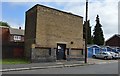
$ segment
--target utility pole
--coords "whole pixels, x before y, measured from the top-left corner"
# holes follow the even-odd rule
[[[86,0],[86,17],[85,21],[86,19],[85,26],[85,30],[86,28],[85,35],[85,63],[87,63],[87,31],[88,27],[87,29],[88,20],[87,22],[88,14],[88,0]]]

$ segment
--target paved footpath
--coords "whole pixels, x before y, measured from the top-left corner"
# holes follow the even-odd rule
[[[81,66],[88,65],[99,64],[114,63],[119,61],[117,60],[104,60],[96,59],[88,58],[88,63],[86,64],[85,65],[84,61],[63,61],[53,62],[41,63],[37,63],[23,64],[8,65],[2,65],[2,70],[0,70],[0,72],[16,71],[25,70],[40,69],[54,68],[69,67]]]
[[[95,64],[103,64],[112,63],[119,62],[119,60],[108,60],[100,59],[88,58],[88,63]]]

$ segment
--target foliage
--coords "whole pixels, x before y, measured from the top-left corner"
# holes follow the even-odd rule
[[[102,26],[100,23],[99,16],[97,14],[96,21],[96,25],[94,29],[93,38],[93,40],[94,44],[101,45],[105,44],[104,43],[104,37],[103,33]]]
[[[89,19],[87,22],[84,22],[83,27],[83,37],[85,40],[85,35],[86,37],[85,33],[86,35],[86,23],[87,25],[87,44],[92,44],[91,32],[90,21]]]
[[[0,21],[0,26],[4,26],[9,27],[11,26],[6,22],[4,22]]]
[[[8,59],[3,59],[0,61],[0,65],[1,63],[4,64],[26,64],[31,63],[29,61],[25,59],[15,58],[10,58]]]

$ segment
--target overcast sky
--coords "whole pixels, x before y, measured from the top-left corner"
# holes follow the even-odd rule
[[[24,30],[25,24],[25,12],[36,4],[40,4],[54,8],[64,11],[74,13],[72,14],[76,14],[82,16],[84,19],[85,21],[85,2],[86,0],[82,1],[84,0],[71,0],[67,1],[63,0],[34,0],[34,3],[33,0],[21,0],[21,2],[17,0],[13,0],[15,1],[13,3],[12,0],[3,0],[2,3],[2,10],[0,10],[1,13],[2,11],[2,15],[0,15],[0,20],[2,21],[9,22],[7,23],[11,25],[11,27],[18,28],[20,25]],[[92,28],[92,32],[93,30],[93,29],[96,23],[95,21],[97,14],[99,15],[100,19],[100,23],[101,23],[104,34],[105,39],[106,41],[109,37],[113,36],[113,35],[118,33],[118,4],[119,0],[88,0],[89,2],[89,9],[88,7],[89,13],[88,18],[90,21],[90,25]],[[32,2],[27,2],[27,1],[31,1]]]

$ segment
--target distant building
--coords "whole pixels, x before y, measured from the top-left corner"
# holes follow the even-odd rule
[[[118,34],[116,34],[114,35],[107,40],[106,39],[105,45],[108,46],[120,47],[120,35]]]
[[[93,45],[89,45],[87,46],[88,52],[88,58],[90,58],[94,55],[100,52],[105,52],[109,51],[116,52],[120,52],[120,47],[107,46],[103,46]]]
[[[101,47],[97,45],[89,45],[87,46],[88,52],[88,58],[90,58],[94,55],[100,52],[101,51]]]
[[[30,59],[32,60],[32,62],[52,61],[61,60],[73,60],[71,59],[78,60],[83,60],[84,56],[83,53],[84,48],[83,33],[83,17],[62,11],[52,8],[37,4],[26,12],[25,35],[25,56]]]
[[[17,29],[5,27],[0,26],[0,32],[1,30],[0,35],[0,40],[3,40],[1,41],[2,43],[2,58],[16,58],[16,57],[20,58],[24,56],[24,30],[20,29]]]

